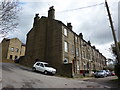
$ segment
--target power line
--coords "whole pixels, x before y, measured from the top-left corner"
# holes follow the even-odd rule
[[[89,8],[101,5],[105,4],[103,3],[99,3],[101,4],[96,4],[84,7],[83,7],[72,9],[60,11],[58,11],[58,13],[62,12],[66,12],[75,11],[76,10]]]

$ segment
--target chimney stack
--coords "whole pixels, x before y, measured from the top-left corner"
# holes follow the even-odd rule
[[[34,20],[33,26],[36,25],[36,24],[40,18],[38,13],[37,15],[36,13]]]
[[[72,27],[71,23],[67,23],[67,27],[72,30]]]
[[[92,42],[88,41],[88,44],[91,45],[91,43]]]
[[[81,32],[79,35],[80,38],[83,38],[83,34]]]
[[[55,11],[54,6],[51,6],[48,11],[48,18],[53,19],[55,19]]]

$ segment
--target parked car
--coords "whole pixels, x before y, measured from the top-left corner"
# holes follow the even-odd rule
[[[33,71],[39,71],[45,74],[50,74],[54,75],[56,73],[56,69],[49,66],[49,64],[45,62],[41,62],[39,61],[35,63],[32,68]]]
[[[95,72],[94,76],[97,78],[98,77],[106,77],[107,75],[106,71],[104,70],[100,70],[96,72]]]
[[[14,60],[15,63],[19,63],[25,56],[22,56]]]
[[[112,76],[115,76],[115,72],[113,70],[111,73]]]
[[[15,63],[19,63],[19,60],[21,59],[15,59],[14,61]]]
[[[106,70],[107,76],[111,76],[111,72],[108,70]]]

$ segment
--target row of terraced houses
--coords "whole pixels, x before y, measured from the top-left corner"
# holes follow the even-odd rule
[[[71,23],[67,23],[67,25],[60,21],[55,19],[55,10],[53,6],[49,8],[48,13],[48,17],[42,16],[43,17],[39,17],[39,14],[36,14],[34,20],[33,26],[31,30],[29,31],[27,35],[26,48],[25,56],[22,59],[20,63],[25,65],[33,67],[31,66],[37,61],[35,60],[43,61],[47,62],[55,68],[57,69],[57,74],[64,76],[72,77],[83,74],[85,72],[89,74],[94,70],[98,70],[102,69],[106,67],[106,60],[105,56],[103,56],[95,46],[92,46],[90,41],[85,41],[83,38],[83,36],[81,32],[79,35],[77,34],[73,31]]]
[[[90,73],[93,70],[98,70],[102,69],[106,67],[106,58],[100,53],[98,49],[95,48],[95,46],[91,46],[91,45],[90,41],[86,42],[83,38],[83,36],[81,32],[78,36],[72,29],[72,27],[71,23],[67,23],[67,25],[66,25],[60,21],[55,19],[55,10],[52,5],[52,7],[49,8],[48,13],[48,17],[42,16],[43,17],[39,17],[39,13],[38,15],[37,13],[34,19],[33,28],[29,31],[27,35],[26,50],[25,56],[23,61],[27,62],[26,63],[26,65],[32,66],[35,62],[36,60],[43,61],[47,62],[57,69],[57,73],[61,75],[70,76],[70,77],[81,74],[85,71],[86,73]]]

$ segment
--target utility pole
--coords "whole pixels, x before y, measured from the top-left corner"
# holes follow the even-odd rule
[[[107,0],[105,0],[105,3],[108,14],[109,18],[109,20],[111,27],[113,36],[116,49],[117,53],[118,64],[119,63],[120,65],[120,52],[118,44],[116,37],[114,28],[112,20],[110,13],[110,11],[108,5]]]

